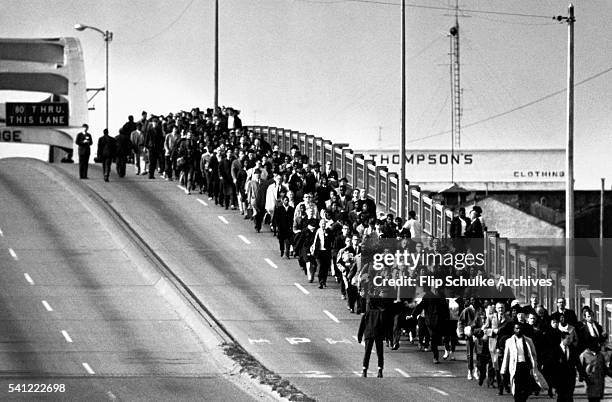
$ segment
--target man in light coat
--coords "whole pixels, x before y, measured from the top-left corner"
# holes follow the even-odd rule
[[[514,335],[506,340],[504,351],[504,356],[501,368],[501,374],[509,373],[510,378],[511,390],[515,401],[526,401],[533,390],[534,384],[539,386],[535,372],[537,365],[537,356],[535,346],[531,339],[523,334],[523,324],[519,323],[514,323]]]
[[[274,182],[268,186],[266,193],[265,208],[268,215],[270,216],[271,228],[274,233],[277,233],[273,223],[274,222],[273,218],[276,207],[280,206],[281,196],[281,192],[286,192],[282,184],[283,180],[281,174],[275,173],[273,178]]]

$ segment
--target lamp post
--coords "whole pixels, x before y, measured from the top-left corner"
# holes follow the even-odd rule
[[[109,123],[109,87],[108,83],[109,79],[109,44],[113,38],[113,33],[108,30],[104,31],[98,28],[81,24],[77,24],[73,27],[78,31],[83,31],[87,29],[91,29],[98,32],[102,35],[105,42],[106,53],[105,62],[105,84],[106,106],[106,123],[105,128],[108,129]]]

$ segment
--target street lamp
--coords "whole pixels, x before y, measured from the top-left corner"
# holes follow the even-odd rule
[[[108,129],[109,123],[109,87],[108,83],[109,77],[109,44],[113,38],[113,33],[109,31],[104,31],[98,28],[91,26],[80,24],[75,24],[74,29],[78,31],[83,31],[87,29],[91,29],[98,32],[102,35],[106,45],[105,71],[106,79],[105,83],[106,105],[106,129]]]

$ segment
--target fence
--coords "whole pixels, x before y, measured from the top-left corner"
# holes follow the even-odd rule
[[[386,167],[376,166],[374,161],[364,159],[364,155],[354,153],[345,143],[335,144],[323,138],[282,128],[262,126],[249,126],[248,129],[259,135],[268,142],[278,144],[280,151],[289,154],[292,146],[297,146],[301,153],[308,156],[310,161],[324,165],[328,160],[341,177],[345,177],[351,188],[365,188],[369,197],[376,203],[377,209],[387,211],[398,216],[406,217],[409,211],[414,210],[427,236],[439,238],[448,238],[453,214],[452,210],[422,193],[418,186],[411,185],[407,180],[403,185],[403,190],[406,195],[405,209],[398,214],[398,197],[402,188],[397,172],[389,172]],[[541,302],[549,312],[554,311],[555,301],[558,297],[573,298],[576,306],[590,305],[612,341],[612,298],[603,297],[602,291],[588,289],[587,285],[577,284],[573,294],[565,296],[565,275],[561,266],[549,266],[546,256],[541,252],[532,252],[526,247],[522,248],[506,239],[499,236],[497,232],[490,231],[485,233],[484,244],[486,274],[495,276],[500,275],[508,278],[525,277],[529,276],[534,279],[550,279],[552,283],[551,287],[512,286],[516,299],[523,304],[527,303],[532,292],[537,293]]]

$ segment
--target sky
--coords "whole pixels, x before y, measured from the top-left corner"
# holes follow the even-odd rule
[[[282,127],[350,144],[354,148],[383,148],[400,147],[401,73],[400,0],[220,0],[219,104],[240,108],[243,123]],[[155,114],[213,106],[214,1],[210,0],[45,0],[4,0],[0,37],[78,37],[83,47],[88,87],[104,86],[104,41],[95,31],[76,32],[72,27],[78,22],[114,32],[114,39],[110,46],[110,129],[112,134],[123,124],[130,113],[138,117],[143,109]],[[461,76],[463,109],[461,143],[463,149],[564,148],[566,133],[566,92],[529,106],[521,107],[567,87],[567,24],[554,21],[551,16],[567,15],[568,2],[555,0],[460,0]],[[612,163],[608,155],[612,145],[612,71],[612,37],[608,29],[612,2],[605,0],[576,0],[575,82],[605,73],[575,87],[575,160],[577,189],[599,189],[601,176],[607,178],[608,188],[612,183]],[[449,148],[451,115],[448,30],[454,23],[453,0],[406,0],[406,133],[408,149]],[[100,93],[90,106],[96,106],[89,118],[92,133],[99,135],[104,124],[104,95]],[[3,143],[4,152],[27,152]],[[516,112],[471,125],[517,108]]]

